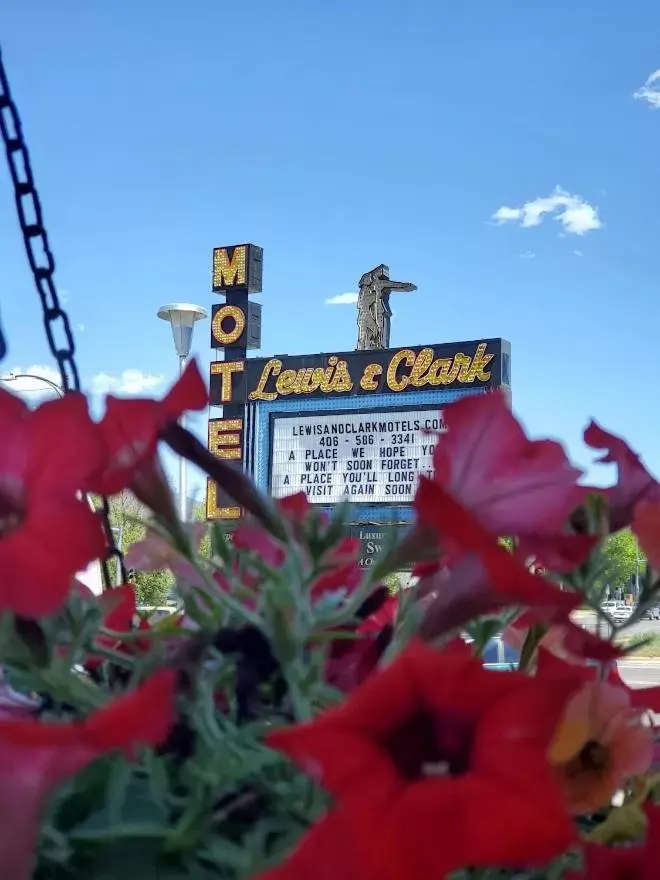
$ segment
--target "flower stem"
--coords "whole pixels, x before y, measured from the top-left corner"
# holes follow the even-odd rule
[[[68,840],[75,842],[96,842],[100,843],[120,839],[138,838],[147,839],[163,839],[170,833],[168,827],[144,823],[146,824],[127,824],[113,825],[108,827],[95,829],[82,829],[69,833]]]

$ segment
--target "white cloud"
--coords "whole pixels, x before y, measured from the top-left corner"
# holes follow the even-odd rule
[[[136,395],[160,385],[164,378],[164,376],[145,373],[137,369],[126,369],[118,376],[114,376],[104,373],[99,373],[92,378],[91,387],[92,393],[103,394],[111,393],[115,394]]]
[[[655,70],[647,79],[643,86],[633,93],[633,98],[644,101],[649,104],[652,108],[656,109],[660,108],[660,70]]]
[[[350,292],[335,295],[325,300],[325,305],[344,305],[355,304],[358,299],[358,293]]]
[[[17,394],[34,392],[44,394],[49,394],[48,381],[61,387],[61,378],[59,370],[48,365],[34,364],[24,368],[17,366],[3,373],[0,379],[7,389]],[[44,378],[45,382],[39,381],[39,377]],[[16,375],[15,379],[9,378]]]
[[[81,333],[83,333],[84,332],[86,328],[84,324],[83,323],[79,323],[78,325],[77,323],[77,331]]]
[[[571,194],[557,185],[550,196],[537,198],[518,208],[502,206],[493,214],[491,219],[501,225],[508,222],[518,222],[523,229],[540,225],[544,217],[549,214],[553,215],[562,225],[567,233],[581,235],[589,231],[601,228],[602,224],[598,216],[598,210],[579,196]]]
[[[104,373],[99,373],[92,378],[90,391],[94,394],[104,394],[111,393],[127,395],[137,395],[154,388],[163,382],[164,376],[145,373],[137,369],[127,369],[117,376]],[[49,394],[48,383],[39,381],[39,376],[61,387],[61,379],[59,370],[50,366],[34,364],[25,368],[16,367],[0,375],[0,384],[5,385],[7,389],[17,394],[30,393],[45,395]]]
[[[580,258],[584,256],[582,252],[581,251],[576,249],[577,250],[573,250],[573,254],[577,257],[581,257]]]
[[[524,252],[519,255],[521,259],[528,260],[534,259],[536,256],[535,252],[529,250]]]

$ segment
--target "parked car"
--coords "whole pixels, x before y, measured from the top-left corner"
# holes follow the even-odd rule
[[[611,615],[612,619],[616,622],[624,622],[630,618],[634,610],[633,606],[628,605],[621,603],[614,611]]]
[[[614,600],[609,600],[601,604],[601,609],[606,613],[612,616],[617,609],[624,604],[622,601]]]
[[[654,606],[646,609],[643,614],[643,619],[660,620],[660,606]]]

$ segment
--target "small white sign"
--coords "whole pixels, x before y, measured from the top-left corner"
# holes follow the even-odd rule
[[[381,410],[357,413],[325,413],[308,416],[274,416],[271,441],[271,492],[275,499],[304,490],[311,504],[332,505],[345,501],[368,504],[407,505],[412,502],[420,474],[432,474],[432,457],[438,433],[445,430],[442,412],[434,408],[402,411]]]

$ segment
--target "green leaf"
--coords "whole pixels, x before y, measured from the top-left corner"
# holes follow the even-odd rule
[[[231,561],[231,544],[227,537],[222,524],[217,522],[213,522],[210,528],[211,554],[214,557],[218,557],[227,564]]]
[[[218,868],[229,868],[240,871],[250,870],[252,863],[251,853],[244,847],[222,837],[214,837],[209,843],[199,849],[198,860],[207,862]]]

